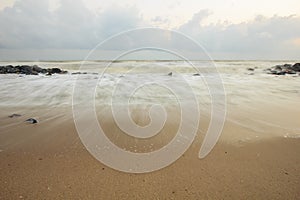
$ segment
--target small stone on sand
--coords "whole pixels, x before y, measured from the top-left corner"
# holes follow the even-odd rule
[[[13,114],[7,117],[10,117],[8,118],[20,117],[22,115],[18,114]]]
[[[38,121],[37,120],[33,118],[30,118],[25,121],[26,122],[33,124],[38,123]]]

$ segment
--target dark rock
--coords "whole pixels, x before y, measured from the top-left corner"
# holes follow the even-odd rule
[[[171,71],[169,74],[168,72],[168,76],[172,76],[173,74]]]
[[[7,117],[10,117],[8,118],[20,117],[22,115],[18,114],[13,114]]]
[[[254,71],[256,69],[252,68],[247,68],[248,71]]]
[[[286,74],[296,74],[296,72],[292,70],[286,70],[286,72],[285,70]]]
[[[5,74],[6,72],[6,68],[4,66],[0,66],[0,74]]]
[[[282,70],[282,65],[277,65],[273,68],[276,70]]]
[[[6,72],[9,73],[15,73],[20,70],[17,70],[19,69],[12,67],[14,66],[8,65],[10,66],[6,66]]]
[[[277,72],[276,75],[285,75],[287,73],[284,71],[279,71],[281,72]]]
[[[30,124],[34,124],[38,123],[38,120],[37,120],[33,118],[30,118],[25,121],[25,122],[32,123]]]
[[[25,75],[30,75],[33,71],[33,70],[32,66],[24,65],[23,65],[19,67],[20,69],[20,73],[27,74]]]
[[[80,72],[75,72],[71,73],[73,75],[77,75],[82,73]]]
[[[64,71],[59,68],[48,68],[47,71],[48,73],[55,74],[55,73],[58,74],[64,74],[68,72],[66,71]]]
[[[39,73],[35,71],[33,71],[29,74],[32,75],[38,75]]]
[[[264,71],[268,71],[267,73],[275,75],[279,75],[292,74],[297,74],[297,72],[300,72],[300,63],[295,63],[294,65],[290,64],[277,65],[273,67],[266,70]]]
[[[53,73],[49,72],[45,75],[47,76],[51,76],[52,74]]]
[[[58,73],[58,74],[62,72],[62,70],[58,68],[50,68],[49,70],[48,68],[48,73],[55,74],[53,73]]]
[[[284,75],[287,73],[284,71],[271,70],[268,74],[277,75]]]
[[[196,74],[193,74],[193,76],[202,76],[198,73],[194,73]]]
[[[296,63],[291,67],[292,69],[293,70],[297,72],[300,72],[300,63]]]
[[[42,73],[43,71],[43,69],[42,68],[37,66],[38,65],[35,65],[32,67],[33,71],[34,71],[38,73]]]
[[[275,70],[271,70],[270,69],[269,74],[273,74],[275,75],[279,72]]]
[[[293,66],[290,64],[284,64],[283,67],[285,68],[289,68]]]

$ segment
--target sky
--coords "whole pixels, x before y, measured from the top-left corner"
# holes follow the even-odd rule
[[[253,0],[249,1],[243,0],[163,0],[112,0],[108,1],[96,0],[0,0],[0,60],[80,60],[86,57],[93,48],[110,37],[121,32],[137,28],[152,27],[178,32],[191,38],[201,45],[212,59],[276,59],[289,59],[300,60],[300,0],[287,0],[283,1],[275,0]],[[152,41],[154,45],[161,46],[190,51],[195,51],[188,42],[183,39],[174,37],[166,38],[166,34],[146,34],[140,35],[131,35],[130,44],[134,43],[133,47],[141,47],[145,41]],[[113,51],[117,52],[122,50],[127,43],[120,40],[110,43],[110,48],[102,48],[98,49],[104,56],[100,57],[110,59]],[[149,52],[144,52],[142,59],[150,57]],[[170,42],[167,46],[166,41]]]

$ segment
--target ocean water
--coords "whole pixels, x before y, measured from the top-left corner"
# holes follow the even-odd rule
[[[247,102],[258,101],[260,97],[266,97],[272,94],[272,99],[277,99],[298,102],[300,95],[300,77],[296,75],[284,76],[275,76],[266,74],[263,70],[277,64],[292,63],[296,61],[217,61],[213,62],[203,61],[191,61],[195,66],[183,61],[124,61],[115,63],[91,61],[85,63],[72,61],[74,62],[1,62],[0,65],[10,64],[15,65],[27,64],[31,65],[36,64],[44,68],[53,67],[58,67],[69,71],[69,74],[48,76],[42,75],[34,76],[12,74],[4,75],[0,75],[0,106],[31,106],[40,105],[55,106],[59,105],[62,106],[72,104],[72,95],[76,81],[87,85],[82,87],[88,89],[93,84],[97,85],[95,95],[99,102],[105,104],[109,95],[120,95],[118,99],[119,103],[128,103],[126,100],[131,96],[131,100],[139,100],[143,103],[154,101],[169,103],[176,100],[175,95],[167,89],[163,87],[159,87],[159,84],[169,83],[178,89],[178,93],[192,89],[192,92],[204,103],[208,103],[210,94],[218,91],[212,90],[215,88],[208,88],[207,81],[208,76],[212,80],[211,84],[222,85],[229,104],[238,104]],[[134,94],[125,94],[128,88],[137,88]],[[246,70],[248,68],[255,68],[254,72]],[[85,74],[74,75],[74,72],[81,72]],[[197,72],[202,76],[192,76]],[[172,76],[167,75],[172,72]],[[189,99],[180,99],[183,101]]]
[[[270,112],[274,109],[282,109],[289,113],[289,108],[293,116],[300,114],[299,102],[300,98],[300,75],[275,76],[267,74],[264,70],[278,64],[293,63],[298,61],[194,61],[190,63],[183,61],[122,61],[111,63],[107,61],[97,61],[79,62],[1,62],[0,65],[10,64],[15,65],[27,64],[31,65],[35,64],[45,68],[56,67],[69,71],[67,74],[47,76],[41,74],[37,76],[32,75],[0,74],[0,106],[5,108],[24,107],[34,108],[43,107],[52,108],[69,107],[76,103],[93,102],[96,106],[125,105],[136,105],[146,107],[150,105],[157,104],[167,107],[186,105],[196,100],[201,112],[209,115],[211,111],[212,97],[216,97],[214,103],[224,103],[226,107],[229,121],[248,128],[258,132],[264,132],[266,127],[271,127],[275,130],[279,130],[292,137],[297,137],[300,132],[299,124],[282,122],[280,118],[265,119],[265,115],[259,115],[259,113]],[[247,70],[247,68],[255,68],[254,72]],[[73,93],[77,94],[74,101]],[[72,74],[80,71],[82,74]],[[197,72],[201,76],[194,76]],[[172,72],[172,76],[167,75]],[[244,117],[234,117],[239,115]],[[253,115],[258,116],[253,119]],[[222,97],[224,94],[225,102]]]

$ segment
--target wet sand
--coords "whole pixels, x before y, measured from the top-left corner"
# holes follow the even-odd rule
[[[182,157],[170,166],[156,172],[144,174],[130,174],[117,171],[110,168],[97,161],[83,146],[76,131],[72,116],[71,108],[46,110],[42,109],[2,108],[1,114],[0,155],[0,199],[299,199],[300,193],[300,139],[284,137],[273,133],[273,128],[268,130],[268,126],[264,127],[272,137],[257,137],[255,130],[240,125],[231,120],[227,120],[221,138],[211,153],[203,160],[198,159],[198,152],[204,136],[200,132],[193,144]],[[288,110],[282,113],[276,112],[281,116],[289,112],[289,118],[285,117],[287,123],[296,125],[298,112],[292,113]],[[22,122],[27,118],[32,116],[39,116],[40,123],[33,125]],[[116,130],[113,123],[109,123],[110,120],[108,116],[102,125],[113,132]],[[229,107],[228,114],[228,119],[239,118],[238,113]],[[260,117],[278,117],[277,113],[262,112]],[[8,115],[16,112],[24,115],[17,118],[8,118]],[[208,121],[204,119],[201,130],[205,130]],[[172,125],[169,125],[168,131],[172,130]]]

